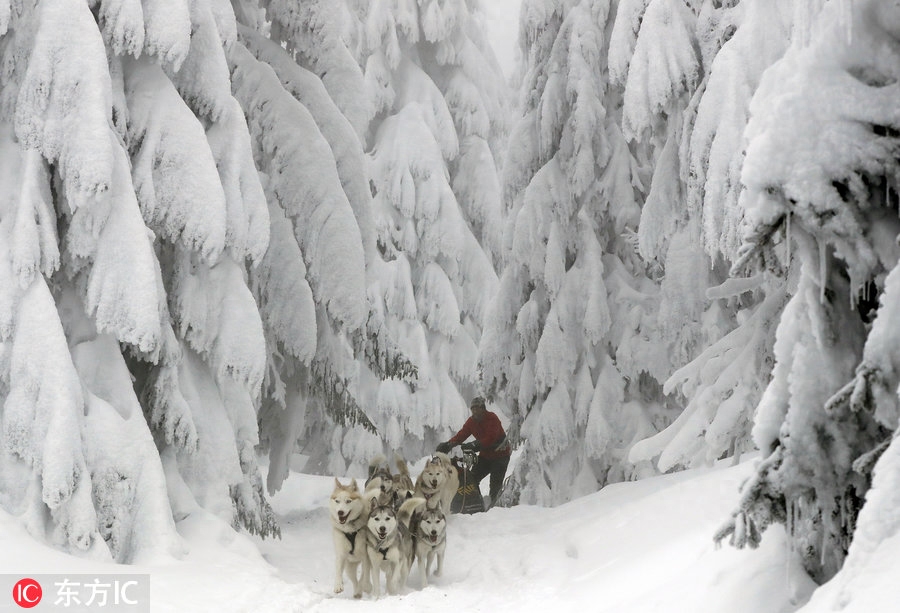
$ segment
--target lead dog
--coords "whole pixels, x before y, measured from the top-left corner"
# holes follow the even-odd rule
[[[428,508],[416,515],[414,536],[415,544],[415,553],[420,573],[420,586],[424,589],[427,585],[427,575],[433,561],[437,558],[437,565],[434,572],[434,576],[440,576],[442,572],[443,562],[446,546],[446,518],[440,503],[435,509]]]
[[[366,522],[368,518],[366,503],[360,493],[355,478],[347,485],[343,485],[335,477],[335,485],[329,501],[329,513],[333,530],[333,537],[335,552],[335,575],[334,593],[341,593],[344,589],[343,578],[345,571],[349,575],[353,588],[354,598],[361,598],[363,591],[370,591],[369,559],[366,546]]]
[[[376,598],[381,596],[381,571],[386,574],[386,586],[388,594],[397,594],[406,583],[414,554],[414,545],[409,529],[410,518],[415,510],[424,505],[426,501],[421,498],[412,498],[402,503],[397,511],[392,504],[380,504],[377,498],[371,498],[368,516],[366,535],[366,547],[371,575],[370,582],[373,593]]]

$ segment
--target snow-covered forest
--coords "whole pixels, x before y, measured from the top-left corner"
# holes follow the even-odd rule
[[[252,535],[278,538],[281,528],[270,503],[301,456],[304,473],[362,477],[371,458],[383,452],[418,460],[460,428],[477,394],[500,416],[517,453],[500,504],[558,506],[611,485],[758,454],[731,515],[710,539],[755,549],[777,523],[814,582],[863,576],[900,529],[900,245],[900,3],[884,0],[521,0],[516,64],[504,70],[486,27],[491,0],[0,0],[0,506],[36,540],[79,556],[128,564],[181,551],[178,522],[199,508]]]

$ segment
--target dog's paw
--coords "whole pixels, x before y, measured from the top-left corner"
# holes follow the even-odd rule
[[[345,590],[344,589],[343,585],[336,585],[334,588],[334,593],[337,594],[341,593]]]

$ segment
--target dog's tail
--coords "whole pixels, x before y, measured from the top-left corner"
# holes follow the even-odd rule
[[[415,498],[410,498],[403,502],[397,512],[397,520],[408,529],[410,524],[410,520],[417,509],[423,506],[427,503],[427,499],[420,497],[413,497]]]
[[[449,466],[451,462],[451,458],[447,453],[441,452],[435,452],[432,457],[438,460],[442,463]]]
[[[400,453],[395,451],[394,454],[394,460],[399,474],[408,477],[410,476],[409,468],[407,463],[403,457]]]
[[[370,492],[374,492],[375,497],[380,494],[382,482],[382,478],[379,476],[370,480],[365,486],[364,492],[368,495]]]
[[[377,454],[370,460],[368,468],[368,478],[371,479],[377,469],[383,466],[387,466],[387,458],[382,454]]]

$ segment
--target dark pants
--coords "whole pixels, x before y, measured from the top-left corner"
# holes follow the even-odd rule
[[[502,488],[505,475],[510,460],[510,456],[496,458],[490,459],[479,457],[469,474],[469,477],[477,486],[489,473],[490,477],[490,507],[495,506]]]

